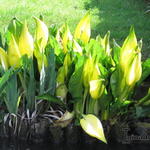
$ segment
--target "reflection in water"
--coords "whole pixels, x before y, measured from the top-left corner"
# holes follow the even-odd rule
[[[55,144],[29,144],[21,142],[12,142],[8,140],[4,140],[0,139],[0,150],[85,150],[83,149],[90,150],[149,150],[149,147],[150,145],[136,144],[126,144],[128,145],[122,144],[110,144],[108,145],[100,143],[101,142],[94,144],[66,144],[61,145]]]

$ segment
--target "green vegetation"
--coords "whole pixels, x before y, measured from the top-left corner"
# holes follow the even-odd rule
[[[28,120],[46,115],[47,111],[52,113],[46,118],[51,120],[51,122],[60,121],[65,122],[74,118],[76,123],[82,127],[88,134],[101,140],[106,143],[107,143],[100,120],[107,121],[112,125],[118,121],[120,117],[125,116],[128,118],[131,114],[136,118],[140,117],[139,108],[141,112],[149,107],[149,98],[150,93],[148,90],[147,95],[137,100],[134,97],[136,90],[150,74],[150,59],[148,59],[142,63],[141,58],[142,41],[138,41],[133,27],[131,27],[129,34],[120,47],[115,41],[111,42],[109,30],[102,38],[99,34],[95,39],[91,37],[90,12],[88,12],[79,22],[73,33],[70,31],[69,27],[65,22],[61,27],[53,26],[48,29],[44,22],[42,17],[39,19],[35,17],[34,18],[36,26],[34,30],[34,37],[29,33],[27,21],[23,23],[16,19],[13,19],[10,23],[6,32],[2,38],[3,41],[0,41],[0,61],[1,65],[0,76],[0,95],[4,112],[4,122],[6,123],[8,118],[11,123],[10,127],[15,126],[14,133],[19,132],[21,121],[16,123],[18,116],[22,116],[22,121],[26,115]],[[55,111],[62,111],[62,116],[61,119]],[[149,110],[142,114],[146,117],[150,114]],[[59,126],[63,127],[67,125],[63,123]],[[113,42],[113,46],[109,45]]]
[[[137,90],[143,83],[146,78],[150,75],[150,59],[142,60],[141,56],[142,42],[141,38],[143,37],[145,52],[147,54],[149,39],[149,33],[148,28],[149,26],[148,17],[144,12],[144,3],[140,0],[128,0],[120,1],[110,0],[92,1],[86,0],[82,1],[55,1],[49,8],[48,1],[25,1],[16,1],[15,6],[10,4],[14,1],[9,1],[7,5],[10,5],[7,13],[3,9],[7,10],[3,1],[1,1],[2,11],[1,16],[10,14],[10,18],[13,14],[18,18],[13,18],[1,35],[0,42],[0,104],[3,110],[0,115],[1,121],[5,124],[9,122],[8,126],[14,129],[14,134],[19,135],[23,119],[30,120],[27,126],[31,126],[34,119],[43,116],[52,122],[57,124],[63,128],[69,124],[68,120],[75,120],[76,124],[81,126],[86,133],[107,143],[104,134],[103,128],[100,120],[109,122],[110,125],[114,125],[123,116],[136,118],[143,117],[149,117],[150,113],[149,108],[150,92],[147,88],[146,95],[136,99]],[[90,10],[86,14],[75,27],[77,21],[86,10]],[[31,14],[41,17],[31,19]],[[9,21],[4,19],[2,26]],[[20,19],[23,20],[25,17],[27,21],[21,22]],[[135,33],[134,28],[137,30],[137,37]],[[28,15],[24,15],[24,12],[28,12]],[[38,6],[42,6],[40,11]],[[64,6],[68,8],[63,10]],[[93,23],[91,26],[91,17]],[[22,120],[19,122],[19,116]],[[129,35],[127,34],[130,27]],[[49,11],[50,7],[53,10]],[[56,7],[53,5],[59,5]],[[71,24],[71,30],[69,27]]]

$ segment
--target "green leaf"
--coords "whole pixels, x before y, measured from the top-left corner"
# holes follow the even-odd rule
[[[34,72],[33,63],[32,59],[28,60],[30,61],[29,74],[29,81],[26,83],[28,83],[27,88],[27,106],[30,110],[34,110],[35,102],[35,94],[36,90],[35,83],[36,85],[35,81]]]
[[[57,41],[56,38],[50,35],[49,40],[49,42],[52,47],[55,51],[55,53],[57,56],[64,51],[62,50],[60,45]],[[64,54],[64,53],[63,52],[63,54]]]
[[[2,35],[0,32],[0,47],[4,48],[3,44]]]
[[[82,112],[84,108],[83,99],[83,91],[84,91],[82,83],[83,83],[82,79],[83,65],[84,61],[83,60],[85,59],[79,59],[79,61],[77,61],[75,68],[76,68],[74,73],[72,75],[69,81],[69,86],[68,84],[69,91],[73,99],[74,107],[74,111],[78,113],[81,113]],[[79,117],[77,113],[77,117],[76,115],[77,119]],[[81,56],[80,58],[82,58]]]
[[[76,99],[81,100],[83,97],[83,92],[82,79],[82,75],[83,67],[81,67],[77,69],[73,74],[70,79],[69,84],[69,91],[71,94],[74,100],[78,100]]]
[[[7,108],[9,112],[9,113],[13,113],[16,114],[18,109],[18,102],[19,98],[18,100],[19,95],[18,97],[17,84],[17,76],[15,75],[14,74],[8,82],[7,80],[6,91],[6,95],[5,102],[7,106]]]
[[[109,56],[110,56],[111,51],[109,41],[110,36],[110,32],[109,30],[101,41],[101,43],[103,47],[105,50],[106,55]]]
[[[114,46],[112,50],[112,52],[113,58],[116,64],[120,63],[119,62],[120,54],[121,47],[117,44],[115,40],[113,42]]]
[[[138,99],[138,104],[139,106],[145,104],[143,103],[148,103],[146,102],[150,101],[150,89],[149,87],[148,93],[145,95],[147,96],[145,96],[139,100]]]
[[[62,102],[64,101],[62,101],[58,98],[55,97],[55,96],[48,94],[44,94],[37,96],[36,99],[48,100],[46,101],[57,104],[64,106],[66,105]]]
[[[22,24],[17,18],[13,18],[10,23],[8,27],[8,31],[12,34],[13,34],[14,37],[17,42],[18,43],[20,35],[22,28]]]
[[[97,41],[93,39],[92,38],[88,44],[87,44],[85,48],[87,53],[87,54],[92,55],[92,57],[93,59],[98,61],[103,62],[103,60],[104,60],[106,56],[104,48],[101,47],[98,41]]]
[[[149,106],[143,107],[138,107],[140,106],[136,107],[136,114],[137,118],[144,117],[150,117],[150,111]]]
[[[14,71],[12,67],[11,69],[10,69],[4,73],[4,74],[0,79],[0,94],[1,94],[7,83],[8,80],[9,82],[9,80],[13,75],[18,73],[19,71],[19,69],[15,70]]]
[[[55,58],[54,49],[50,46],[49,45],[46,49],[46,55],[48,62],[48,64],[46,68],[45,69],[45,91],[47,92],[49,91],[51,95],[54,95],[56,86],[56,65],[55,60],[56,62]]]
[[[118,90],[117,92],[118,82],[118,71],[117,70],[113,72],[110,79],[110,84],[112,93],[115,98],[118,96]]]
[[[87,114],[89,115],[84,115],[82,119],[81,118],[80,123],[82,128],[87,134],[100,140],[107,144],[106,138],[105,137],[103,128],[100,120],[95,116],[91,114]]]
[[[150,74],[150,58],[146,59],[142,64],[142,74],[141,78],[138,83],[139,86]]]

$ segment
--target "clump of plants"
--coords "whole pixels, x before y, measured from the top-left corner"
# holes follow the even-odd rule
[[[144,112],[144,116],[150,116],[150,111],[143,111],[150,106],[150,92],[148,91],[146,96],[143,97],[136,100],[135,97],[137,90],[136,90],[150,74],[150,58],[143,62],[141,60],[141,55],[142,41],[138,42],[133,27],[131,27],[130,31],[122,46],[120,46],[114,41],[110,43],[110,32],[107,32],[103,38],[99,35],[95,38],[91,38],[90,17],[89,11],[80,21],[76,28],[74,33],[71,33],[67,24],[63,25],[59,28],[52,26],[49,29],[45,24],[42,17],[40,19],[35,17],[34,18],[36,24],[34,36],[30,34],[26,20],[24,24],[15,18],[11,21],[3,38],[1,38],[0,45],[0,108],[1,122],[3,122],[5,127],[8,126],[13,130],[13,134],[19,136],[21,135],[21,130],[24,126],[28,127],[28,138],[30,135],[30,130],[40,118],[44,118],[48,120],[47,126],[56,125],[63,127],[67,126],[73,120],[76,125],[80,125],[86,133],[106,143],[107,143],[102,126],[101,121],[107,121],[112,125],[116,123],[122,115],[128,116],[131,114],[136,117],[140,117],[139,110]]]

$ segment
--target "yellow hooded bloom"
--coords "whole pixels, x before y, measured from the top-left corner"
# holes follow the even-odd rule
[[[89,87],[89,83],[93,70],[94,66],[92,58],[88,58],[85,63],[84,65],[83,72],[83,83],[85,87]]]
[[[135,52],[137,45],[137,41],[135,33],[133,28],[131,28],[129,35],[124,42],[122,48],[121,47],[120,58],[120,65],[123,71],[125,71],[128,67],[128,66],[133,58],[134,54],[135,56]]]
[[[33,39],[31,35],[28,30],[27,23],[25,22],[22,29],[21,34],[19,38],[19,45],[18,43],[19,47],[20,53],[22,56],[26,54],[29,56],[27,57],[32,57],[33,53],[34,45]]]
[[[19,67],[20,65],[20,61],[21,55],[17,44],[13,35],[11,35],[11,39],[8,46],[8,59],[10,66],[15,67]]]
[[[80,21],[75,30],[75,31],[74,35],[75,39],[79,39],[84,43],[86,44],[86,42],[87,44],[90,38],[91,33],[90,24],[90,13],[88,12]]]
[[[90,94],[93,99],[97,99],[101,97],[104,91],[105,87],[104,83],[103,85],[103,80],[101,79],[97,80],[91,80],[90,83]]]
[[[68,26],[66,24],[66,29],[63,36],[62,40],[63,50],[64,48],[64,52],[65,54],[68,50],[68,47],[67,46],[70,40],[71,42],[73,38],[70,31]]]
[[[41,52],[44,51],[45,46],[46,47],[48,39],[49,32],[47,27],[44,22],[39,19],[35,17],[34,17],[36,22],[36,26],[35,39],[38,44],[39,44],[40,50]]]
[[[127,85],[129,85],[130,86],[135,84],[141,77],[142,72],[141,59],[141,53],[140,53],[136,54],[136,55],[133,60],[131,64],[128,69],[126,76],[126,81]]]

